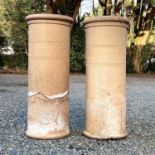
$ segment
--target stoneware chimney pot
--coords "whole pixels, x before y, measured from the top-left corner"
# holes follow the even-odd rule
[[[86,34],[86,88],[86,126],[84,132],[85,135],[92,138],[101,139],[113,139],[122,138],[127,136],[126,125],[126,86],[126,56],[127,36],[127,32],[129,24],[129,20],[123,17],[113,16],[103,16],[99,17],[95,17],[90,19],[87,19],[84,23]]]
[[[29,28],[29,55],[28,88],[28,119],[26,135],[30,137],[40,139],[52,139],[61,138],[66,136],[70,133],[69,129],[68,112],[68,106],[69,84],[69,67],[70,45],[70,31],[73,23],[73,19],[69,17],[60,15],[48,14],[35,14],[29,15],[26,18]]]

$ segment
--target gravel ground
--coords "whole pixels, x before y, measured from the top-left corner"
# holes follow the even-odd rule
[[[70,94],[70,126],[72,133],[68,138],[57,140],[36,140],[27,138],[25,134],[26,126],[27,100],[27,75],[0,75],[0,154],[5,155],[83,155],[150,155],[155,155],[155,75],[127,75],[127,121],[128,135],[127,139],[102,141],[90,139],[83,136],[82,131],[84,127],[85,113],[84,115],[85,103],[85,75],[71,75]]]

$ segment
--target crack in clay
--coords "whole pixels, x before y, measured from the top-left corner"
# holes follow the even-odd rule
[[[39,92],[35,92],[29,91],[28,93],[28,97],[30,97],[40,94],[45,97],[51,100],[55,99],[62,98],[68,94],[68,89],[67,91],[63,93],[50,96],[45,96],[43,93]]]

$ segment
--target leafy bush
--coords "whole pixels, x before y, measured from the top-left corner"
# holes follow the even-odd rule
[[[152,45],[150,44],[146,44],[148,45],[145,45],[142,51],[141,61],[141,65],[143,65],[148,59],[153,51],[152,50]]]
[[[1,31],[0,32],[0,67],[3,67],[4,65],[4,63],[2,55],[2,50],[5,46],[7,41],[6,40],[6,39],[3,35]]]
[[[15,56],[13,55],[1,55],[3,62],[3,66],[10,68],[15,68],[16,63],[15,58]]]
[[[0,68],[4,66],[3,58],[1,54],[0,55]]]
[[[85,64],[84,49],[84,31],[82,26],[80,24],[73,33],[72,36],[72,42],[70,61],[70,68],[71,72],[85,72]]]
[[[129,73],[133,73],[134,72],[133,67],[133,51],[135,50],[134,46],[131,46],[127,48],[126,61],[126,72]]]
[[[28,60],[27,55],[23,54],[19,54],[21,55],[0,55],[0,67],[4,67],[4,66],[9,68],[12,69],[17,68],[22,69],[26,69],[28,66],[28,62],[27,64]]]

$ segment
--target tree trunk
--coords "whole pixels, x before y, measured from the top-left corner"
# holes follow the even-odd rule
[[[75,0],[70,3],[72,4],[69,4],[67,0],[46,0],[47,8],[47,13],[56,14],[59,12],[58,7],[57,9],[57,5],[68,6],[66,5],[71,5],[71,9],[69,15],[66,11],[66,14],[64,15],[68,15],[74,19],[75,20],[76,20],[77,14],[78,14],[81,2],[81,0]]]
[[[53,12],[53,0],[48,0],[46,1],[47,9],[47,13],[52,14]]]
[[[81,0],[76,0],[73,5],[72,15],[71,13],[71,15],[75,22],[77,15],[78,15],[81,2]]]
[[[138,37],[136,38],[135,43],[135,50],[133,58],[133,63],[134,69],[137,73],[141,73],[142,72],[141,59],[142,52],[143,48],[147,43],[147,41],[149,37],[150,31],[142,31]]]

